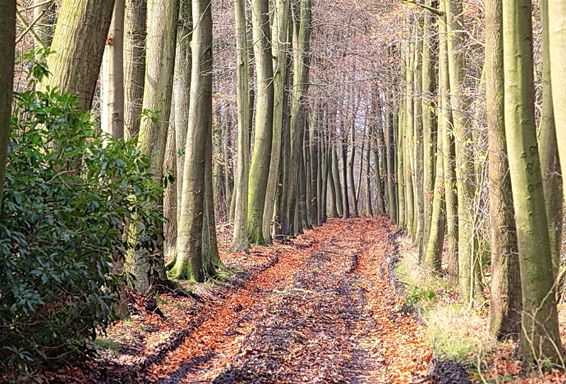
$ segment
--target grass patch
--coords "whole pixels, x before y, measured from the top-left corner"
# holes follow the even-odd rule
[[[418,255],[412,247],[409,240],[405,238],[400,238],[400,260],[396,268],[396,276],[405,286],[405,297],[404,310],[417,312],[424,321],[426,328],[425,334],[427,337],[435,355],[443,359],[459,362],[468,365],[474,364],[479,356],[495,347],[495,342],[489,335],[486,317],[479,311],[460,304],[457,299],[457,294],[448,281],[441,276],[432,273],[418,262]]]

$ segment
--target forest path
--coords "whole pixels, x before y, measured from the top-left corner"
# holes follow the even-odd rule
[[[237,291],[192,332],[180,346],[169,353],[160,364],[151,368],[150,380],[155,383],[408,383],[421,381],[426,372],[430,354],[423,342],[417,325],[413,319],[400,313],[400,300],[389,281],[386,257],[392,253],[393,247],[390,240],[394,227],[384,218],[360,218],[345,220],[334,220],[295,239],[293,250],[279,256],[278,262]]]

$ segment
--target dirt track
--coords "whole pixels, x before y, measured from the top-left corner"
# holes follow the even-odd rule
[[[385,259],[392,249],[388,238],[394,228],[384,219],[360,219],[342,221],[334,220],[322,227],[306,233],[294,241],[293,251],[280,255],[276,263],[225,300],[218,312],[212,311],[206,320],[193,331],[179,347],[170,352],[157,364],[148,370],[148,381],[159,383],[410,383],[424,377],[430,356],[420,337],[417,325],[409,318],[399,314],[400,302],[389,282]]]

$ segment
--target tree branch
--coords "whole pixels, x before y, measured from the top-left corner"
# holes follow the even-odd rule
[[[436,15],[436,16],[443,17],[445,16],[445,13],[435,8],[416,2],[416,0],[405,0],[405,2],[414,5],[416,5]]]

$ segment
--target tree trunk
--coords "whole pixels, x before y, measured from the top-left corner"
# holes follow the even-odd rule
[[[304,98],[308,89],[307,85],[308,79],[308,56],[309,48],[311,15],[310,4],[310,0],[295,0],[292,6],[293,26],[293,33],[292,37],[293,47],[293,84],[291,92],[290,133],[290,152],[288,196],[288,200],[287,205],[289,213],[288,225],[294,223],[294,216],[295,206],[299,204],[300,194],[299,190],[300,184],[300,169],[303,156],[303,146],[305,114]],[[300,229],[293,225],[294,228],[289,227],[285,229],[285,234],[292,235],[299,233]]]
[[[268,182],[267,186],[263,222],[263,237],[266,242],[270,242],[271,234],[271,226],[275,209],[277,188],[280,172],[283,126],[287,93],[286,90],[288,75],[287,77],[287,51],[289,47],[289,1],[279,0],[275,2],[275,14],[272,29],[272,47],[274,74],[273,82],[274,88],[273,136]]]
[[[167,134],[168,121],[170,117],[173,77],[175,58],[176,29],[178,17],[178,0],[148,0],[148,25],[145,85],[143,100],[143,109],[146,113],[141,120],[138,141],[138,146],[142,152],[150,157],[154,177],[157,182],[161,182],[161,178],[163,174],[163,164]]]
[[[249,147],[250,104],[249,87],[250,74],[249,71],[249,53],[248,42],[246,32],[245,0],[234,0],[235,19],[236,23],[237,77],[237,82],[238,86],[237,91],[237,125],[238,129],[237,150],[237,158],[236,175],[234,193],[235,197],[234,228],[232,246],[232,250],[239,252],[248,252],[249,246],[246,222],[248,205]]]
[[[213,65],[211,0],[192,0],[192,13],[194,18],[199,21],[195,26],[192,37],[192,51],[191,84],[189,107],[189,113],[181,204],[181,211],[178,230],[177,251],[177,260],[170,274],[175,278],[196,281],[203,281],[206,275],[211,272],[207,270],[208,264],[203,255],[210,244],[210,231],[214,230],[210,221],[210,202],[208,196],[212,181],[210,161],[206,158],[212,156],[211,146],[212,134],[212,71]],[[210,249],[214,252],[214,246]]]
[[[551,79],[553,89],[552,96],[553,101],[556,137],[562,173],[562,175],[566,175],[566,94],[563,90],[562,86],[563,82],[566,77],[566,31],[564,27],[566,24],[566,5],[565,1],[553,0],[548,2],[548,38]],[[566,177],[562,177],[564,182]],[[552,197],[557,200],[556,196]]]
[[[442,267],[442,255],[444,239],[446,227],[446,208],[445,195],[444,174],[443,169],[444,165],[442,136],[442,132],[438,137],[436,149],[436,158],[435,185],[433,195],[430,220],[427,240],[423,259],[425,264],[431,271],[440,272]],[[442,123],[442,126],[438,125],[440,130],[447,129],[446,123]],[[441,103],[440,108],[446,108]]]
[[[103,59],[102,80],[102,95],[101,120],[102,130],[115,137],[124,138],[124,57],[123,53],[124,47],[124,32],[125,0],[115,0],[114,8],[111,25],[108,36],[106,40],[106,46]]]
[[[124,107],[124,137],[127,139],[137,139],[140,123],[144,90],[145,72],[145,50],[146,28],[147,0],[126,0],[124,26]]]
[[[447,45],[450,86],[450,102],[453,118],[455,147],[456,151],[456,173],[458,208],[458,241],[459,283],[461,296],[464,301],[470,303],[479,295],[480,264],[475,249],[473,232],[474,222],[474,216],[471,208],[475,192],[475,186],[473,162],[473,141],[470,122],[464,111],[465,106],[469,104],[464,98],[464,64],[463,47],[465,36],[465,29],[462,22],[463,12],[462,0],[444,0],[446,4],[447,26]]]
[[[563,192],[563,185],[558,148],[558,143],[556,134],[555,113],[553,103],[553,97],[550,60],[551,48],[549,42],[549,29],[548,0],[540,0],[542,20],[543,50],[543,94],[539,144],[546,205],[546,209],[551,245],[553,265],[557,275],[560,265],[560,255],[564,197]],[[557,97],[562,98],[562,90],[560,89]]]
[[[450,127],[452,127],[452,112],[450,106],[450,93],[453,92],[450,87],[448,57],[447,46],[447,29],[446,22],[440,20],[439,46],[439,83],[441,102],[442,107],[439,124],[445,124],[440,130],[443,136],[442,141],[444,158],[443,161],[443,170],[445,182],[446,222],[446,229],[447,251],[446,255],[448,279],[452,282],[457,284],[459,273],[458,250],[458,202],[456,194],[456,181],[455,166],[454,143],[453,136],[450,131]],[[445,0],[440,0],[441,11],[446,12]]]
[[[0,36],[3,36],[0,40],[0,207],[1,209],[5,177],[7,154],[11,127],[10,120],[12,105],[14,70],[15,52],[16,5],[16,0],[7,0],[0,2]]]
[[[106,40],[110,25],[115,0],[64,0],[61,5],[60,11],[51,49],[54,53],[47,58],[47,63],[51,74],[46,80],[43,86],[57,87],[61,92],[75,94],[78,98],[78,107],[80,111],[88,111],[91,106],[98,78]]]
[[[435,113],[433,99],[436,89],[436,83],[433,69],[436,58],[434,47],[436,47],[435,25],[431,13],[425,11],[423,24],[422,79],[422,118],[423,160],[422,164],[423,186],[423,213],[424,217],[423,222],[423,236],[425,243],[429,239],[429,235],[432,219],[434,195],[436,191],[435,164],[439,161],[436,160],[437,146],[436,147],[437,134],[435,128]],[[433,6],[433,0],[426,0],[426,6]],[[444,197],[442,193],[442,199],[444,202]]]
[[[252,243],[265,244],[266,242],[263,236],[263,219],[270,164],[273,129],[273,103],[274,99],[273,76],[273,68],[270,39],[269,0],[252,0],[252,21],[254,42],[253,46],[256,65],[256,76],[257,88],[255,112],[254,142],[250,168],[248,190],[248,210],[247,225],[249,238]]]
[[[505,128],[514,206],[519,254],[522,292],[522,328],[521,343],[523,355],[528,363],[546,364],[550,362],[561,366],[564,354],[559,335],[557,311],[554,290],[554,279],[544,197],[543,184],[536,135],[534,101],[535,90],[534,85],[533,66],[531,4],[530,0],[503,2],[503,28],[505,103]]]
[[[489,189],[491,240],[491,268],[492,274],[490,300],[490,331],[493,336],[499,338],[516,337],[520,334],[521,306],[520,276],[516,232],[514,217],[513,200],[505,136],[504,103],[503,43],[502,30],[502,6],[500,0],[488,0],[485,4],[485,27],[486,109],[488,130],[489,160]]]
[[[176,173],[177,197],[177,207],[181,207],[181,202],[183,183],[184,164],[186,147],[188,123],[189,119],[191,76],[191,44],[193,24],[192,19],[192,7],[191,0],[180,0],[179,5],[179,20],[177,26],[174,76],[173,81],[173,106],[175,126],[175,135]],[[179,221],[180,210],[177,208],[177,217]]]

